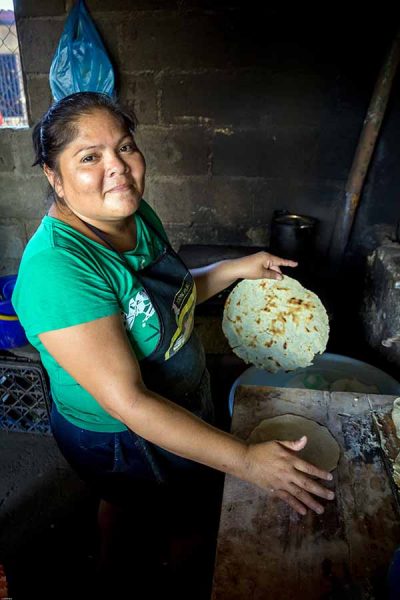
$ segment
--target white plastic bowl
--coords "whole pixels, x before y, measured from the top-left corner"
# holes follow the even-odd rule
[[[253,367],[248,368],[236,379],[231,388],[229,396],[229,410],[232,415],[236,387],[241,384],[247,385],[298,388],[329,390],[332,383],[341,379],[354,379],[366,386],[375,386],[379,389],[373,393],[392,395],[400,395],[400,383],[392,377],[379,369],[362,361],[338,354],[326,353],[315,357],[313,365],[308,367],[289,372],[283,372],[273,373]],[[340,385],[335,387],[335,391],[354,391],[362,394],[359,389],[350,390],[348,383],[340,390]]]

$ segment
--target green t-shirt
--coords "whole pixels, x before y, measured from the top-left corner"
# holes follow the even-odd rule
[[[148,356],[157,345],[160,335],[160,326],[157,314],[147,294],[141,284],[123,264],[116,252],[93,240],[56,218],[45,216],[37,230],[27,245],[22,258],[12,299],[15,310],[30,342],[39,351],[42,362],[49,375],[52,396],[60,413],[76,426],[95,431],[113,432],[125,430],[126,426],[107,413],[94,398],[67,373],[46,350],[38,338],[38,334],[83,323],[121,312],[130,342],[138,359]],[[143,268],[155,259],[162,251],[163,243],[147,225],[140,215],[136,212],[137,244],[136,249],[123,253],[133,270]],[[147,203],[142,199],[139,211],[156,229],[165,240],[166,234],[158,217]]]

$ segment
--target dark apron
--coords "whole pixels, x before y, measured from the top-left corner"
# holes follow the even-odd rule
[[[124,255],[115,249],[108,240],[106,234],[87,222],[81,221],[111,248],[117,253],[124,265],[141,284],[148,295],[158,316],[160,324],[160,339],[152,353],[139,361],[142,377],[146,387],[187,409],[209,423],[214,422],[214,409],[211,397],[208,372],[206,368],[204,348],[193,328],[196,297],[194,280],[184,263],[170,245],[139,211],[141,217],[152,231],[163,242],[163,250],[153,262],[138,271],[132,269]],[[168,465],[172,463],[179,467],[195,463],[168,452],[137,436],[137,445],[140,449],[143,458],[151,468],[156,481],[161,482],[168,480]]]

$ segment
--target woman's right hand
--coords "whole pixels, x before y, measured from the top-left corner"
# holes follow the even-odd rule
[[[308,507],[321,515],[324,511],[324,507],[313,497],[316,496],[330,500],[334,499],[334,493],[315,481],[311,476],[328,481],[332,480],[331,474],[316,467],[298,457],[296,453],[304,448],[308,439],[304,436],[298,441],[272,441],[248,445],[245,457],[243,479],[255,484],[272,493],[284,501],[300,514],[305,515]]]

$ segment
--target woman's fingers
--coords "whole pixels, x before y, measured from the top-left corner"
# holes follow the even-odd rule
[[[295,267],[299,264],[296,261],[285,259],[266,253],[264,255],[264,259],[263,266],[266,271],[268,277],[278,279],[278,277],[274,274],[282,275],[280,267],[282,266],[289,267]]]
[[[290,482],[287,489],[291,495],[297,499],[300,502],[311,509],[318,514],[322,514],[324,512],[324,508],[318,501],[313,498],[313,496],[304,489],[296,485],[294,482]]]
[[[282,280],[283,278],[283,276],[281,272],[280,271],[272,270],[272,266],[270,269],[266,269],[264,274],[262,275],[263,279],[264,277],[270,279]]]
[[[329,500],[333,500],[335,496],[334,492],[328,489],[321,485],[317,482],[305,476],[300,475],[298,476],[296,475],[292,480],[294,484],[310,493],[325,499]]]
[[[269,261],[265,264],[263,266],[265,270],[265,277],[272,279],[277,279],[279,280],[283,278],[283,275],[280,266],[289,266],[294,267],[298,265],[293,261],[284,261],[283,259],[276,263],[269,262]]]
[[[298,264],[298,262],[293,260],[285,259],[270,254],[269,258],[271,262],[269,264],[269,268],[273,268],[273,266],[281,266],[296,267]]]
[[[321,469],[299,458],[293,462],[294,468],[304,473],[330,482],[333,478],[332,474],[329,472]],[[297,452],[305,447],[307,443],[307,436],[302,436],[299,440],[291,441],[279,441],[279,444],[290,450]]]
[[[296,453],[306,445],[308,439],[304,436],[298,440],[266,442],[248,446],[252,457],[248,464],[254,463],[257,467],[256,474],[262,477],[264,489],[274,489],[277,496],[285,501],[300,514],[305,514],[302,508],[307,507],[320,514],[324,511],[323,507],[318,500],[318,497],[328,500],[334,499],[334,493],[309,475],[312,475],[321,479],[332,480],[332,475],[300,459]],[[258,482],[257,477],[253,480]]]
[[[304,489],[292,482],[288,484],[288,485],[286,490],[280,489],[273,493],[275,495],[284,501],[297,512],[302,515],[305,515],[307,511],[306,506],[318,514],[323,514],[324,508],[313,496]]]
[[[303,449],[307,443],[307,436],[303,436],[297,440],[287,441],[277,441],[277,443],[281,445],[290,450],[297,452]]]
[[[279,266],[271,265],[264,265],[264,267],[270,275],[276,274],[281,275],[283,275]]]
[[[332,474],[329,472],[321,469],[299,458],[293,463],[294,468],[304,473],[330,482],[333,478]]]
[[[286,503],[298,513],[303,516],[307,513],[305,506],[292,495],[284,490],[277,490],[274,494]]]

